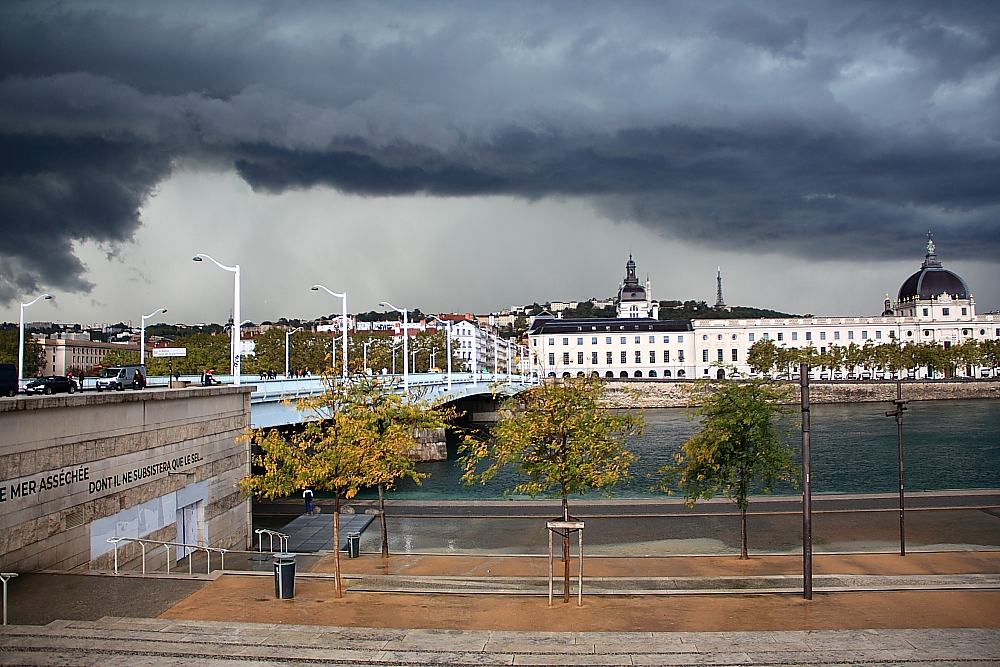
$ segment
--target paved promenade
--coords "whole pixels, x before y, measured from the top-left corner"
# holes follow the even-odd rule
[[[342,560],[346,595],[336,598],[330,552],[301,557],[295,599],[276,600],[269,564],[250,554],[229,554],[226,574],[188,578],[109,577],[78,574],[30,574],[11,582],[11,625],[0,631],[0,665],[79,665],[176,666],[348,664],[357,665],[677,665],[682,664],[847,665],[1000,665],[1000,551],[995,550],[995,505],[987,501],[982,507],[923,512],[923,528],[933,541],[981,545],[957,550],[912,552],[903,558],[893,553],[864,553],[872,546],[815,556],[814,600],[801,599],[801,555],[760,552],[745,562],[732,555],[595,556],[586,558],[584,605],[562,603],[560,581],[554,606],[547,605],[547,558],[504,553],[396,554],[385,560],[373,553]],[[483,542],[498,525],[495,518],[443,516],[449,527]],[[862,528],[828,533],[845,546],[869,539]],[[524,534],[497,537],[508,544],[535,538]],[[778,542],[766,532],[753,538]],[[860,514],[862,526],[872,514]]]

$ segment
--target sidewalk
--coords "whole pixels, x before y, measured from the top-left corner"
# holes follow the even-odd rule
[[[815,592],[813,601],[802,600],[801,588],[778,594],[712,592],[711,587],[679,594],[637,595],[585,595],[583,607],[557,599],[550,609],[545,592],[546,558],[449,556],[392,556],[386,561],[374,555],[342,560],[347,592],[341,600],[335,597],[331,557],[318,562],[311,573],[298,576],[294,600],[275,600],[272,576],[226,574],[162,613],[159,618],[358,627],[577,632],[624,632],[834,630],[893,628],[1000,628],[1000,588],[930,590],[912,583],[916,578],[961,575],[1000,575],[1000,552],[963,552],[898,556],[879,554],[817,556],[814,567],[817,575],[865,575],[907,579],[907,590]],[[788,556],[766,556],[744,561],[731,557],[640,558],[588,558],[584,577],[618,580],[693,577],[695,581],[739,581],[762,576],[801,577],[801,559]],[[426,585],[447,587],[451,582],[528,577],[541,584],[534,594],[376,592],[393,588],[364,585],[400,577],[419,577]]]

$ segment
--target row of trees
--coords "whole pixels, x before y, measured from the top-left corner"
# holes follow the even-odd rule
[[[263,472],[245,478],[240,484],[246,494],[273,497],[288,496],[306,487],[334,493],[334,540],[338,545],[340,499],[351,498],[363,487],[378,486],[382,498],[384,489],[403,477],[419,482],[422,477],[406,454],[415,444],[414,429],[443,427],[456,413],[426,404],[405,402],[384,380],[362,377],[346,382],[333,382],[325,396],[299,401],[300,410],[327,417],[308,421],[301,430],[252,431],[248,436],[260,452],[253,461]],[[501,405],[498,424],[489,434],[467,433],[462,448],[463,483],[487,484],[504,468],[512,467],[524,480],[504,493],[550,496],[561,499],[563,520],[570,521],[569,496],[595,489],[607,492],[630,477],[629,470],[638,457],[627,449],[627,439],[644,431],[642,416],[604,408],[602,380],[594,377],[578,377],[549,382],[508,399]],[[741,558],[747,558],[746,514],[752,489],[769,493],[779,481],[797,482],[798,470],[793,461],[796,449],[783,438],[777,422],[793,389],[764,379],[735,383],[697,382],[689,391],[704,429],[686,443],[672,464],[662,468],[659,488],[668,493],[683,492],[689,505],[720,493],[733,500],[741,512]],[[569,534],[563,538],[564,602],[569,600]],[[382,510],[383,556],[388,556],[385,517]],[[339,596],[339,551],[334,562]]]
[[[289,368],[292,373],[307,372],[316,375],[327,373],[342,374],[341,337],[328,334],[302,331],[289,336]],[[227,372],[229,368],[230,338],[226,333],[214,334],[200,333],[190,336],[176,338],[169,346],[187,348],[187,356],[173,358],[173,370],[183,375],[196,375],[210,369]],[[362,373],[367,347],[367,367],[377,373],[383,368],[402,372],[402,341],[389,334],[357,334],[349,337],[348,364],[350,374]],[[282,329],[272,328],[255,339],[255,354],[246,358],[242,364],[243,373],[250,374],[272,371],[281,374],[285,370],[286,336]],[[416,367],[410,371],[424,372],[433,365],[447,367],[447,334],[443,330],[435,333],[422,332],[411,336],[409,343],[410,353],[415,355]],[[130,350],[112,350],[105,357],[104,366],[139,363],[139,352]],[[161,376],[170,373],[171,359],[156,358],[147,353],[146,364],[149,375]],[[465,363],[453,352],[453,371],[465,370]],[[335,348],[337,356],[331,361],[331,352]]]
[[[900,343],[897,339],[880,345],[869,339],[863,346],[852,342],[848,346],[830,345],[822,355],[815,347],[780,347],[772,340],[761,340],[753,344],[748,352],[748,364],[753,372],[766,375],[790,373],[802,363],[807,363],[815,368],[852,373],[859,369],[875,372],[888,372],[894,375],[923,368],[951,376],[959,369],[964,369],[967,375],[972,375],[975,368],[985,367],[996,369],[1000,364],[1000,340],[979,341],[971,339],[959,344],[946,347],[942,344],[920,343]]]
[[[23,377],[29,378],[35,376],[39,370],[45,366],[44,348],[29,336],[25,339],[24,356],[24,370]],[[19,329],[5,329],[0,331],[0,363],[18,365],[19,340]]]

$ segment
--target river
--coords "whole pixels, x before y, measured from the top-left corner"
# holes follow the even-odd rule
[[[904,445],[907,491],[957,489],[1000,488],[1000,400],[982,399],[916,402],[910,404],[904,418]],[[815,493],[882,493],[898,491],[897,435],[894,420],[883,415],[893,407],[889,403],[813,404],[812,415],[813,489]],[[627,498],[658,496],[652,489],[659,477],[658,471],[699,427],[682,409],[647,409],[642,412],[647,424],[644,435],[631,438],[628,448],[642,458],[632,468],[633,479],[613,490],[612,497]],[[405,480],[388,497],[398,499],[502,499],[504,490],[516,484],[516,475],[506,471],[486,485],[466,487],[459,482],[462,472],[455,459],[458,439],[449,437],[449,461],[418,464],[420,470],[431,474],[420,486]],[[801,433],[796,429],[791,436],[798,446]],[[790,486],[777,493],[799,493]],[[599,492],[588,492],[587,497],[601,497]],[[372,498],[374,494],[366,491],[360,498]]]

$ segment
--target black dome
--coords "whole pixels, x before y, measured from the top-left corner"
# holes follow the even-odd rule
[[[927,253],[919,271],[910,276],[902,285],[898,294],[898,302],[910,299],[929,300],[947,294],[954,299],[969,299],[969,289],[964,280],[956,274],[943,268],[936,254],[936,247],[932,238],[933,234],[928,232]]]
[[[956,274],[940,267],[925,267],[912,275],[904,282],[899,291],[898,296],[899,301],[915,298],[922,300],[928,300],[946,294],[955,299],[969,299],[969,290],[964,280]]]

